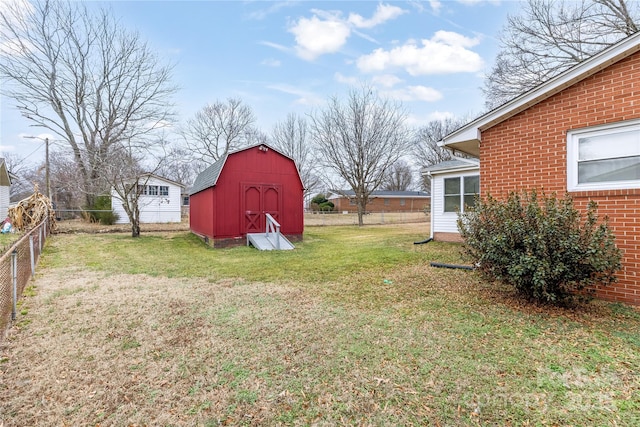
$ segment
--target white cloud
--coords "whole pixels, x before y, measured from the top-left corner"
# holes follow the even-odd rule
[[[401,46],[396,47],[390,50],[385,50],[381,48],[375,50],[370,54],[362,56],[356,62],[359,69],[363,72],[377,72],[400,68],[406,70],[411,76],[434,74],[442,74],[460,72],[477,72],[483,68],[484,63],[480,55],[468,49],[480,43],[479,38],[469,38],[454,32],[439,31],[430,39],[423,39],[420,45],[411,40]]]
[[[382,94],[390,98],[405,102],[416,101],[434,102],[442,99],[442,93],[433,88],[422,86],[410,86],[400,89],[380,91]]]
[[[289,47],[285,46],[275,43],[267,41],[260,41],[259,44],[264,45],[283,52],[290,52],[291,49]]]
[[[397,84],[402,82],[403,80],[394,75],[390,74],[382,74],[384,75],[379,75],[372,77],[372,81],[376,84],[385,87],[389,88],[394,86]]]
[[[409,114],[405,123],[409,126],[416,127],[426,126],[429,122],[436,120],[443,120],[449,118],[453,119],[456,117],[453,113],[436,111],[425,115],[423,114]]]
[[[313,106],[322,104],[325,100],[325,99],[312,92],[306,91],[290,85],[284,84],[275,84],[267,86],[267,88],[288,94],[296,96],[297,98],[294,103],[302,105],[308,105]]]
[[[306,60],[313,60],[319,56],[324,54],[337,52],[346,43],[351,31],[348,25],[343,21],[334,16],[323,21],[315,15],[310,18],[300,18],[295,25],[288,30],[295,35],[296,45],[295,50],[300,57]]]
[[[435,111],[427,115],[428,122],[429,121],[437,121],[449,119],[455,119],[456,117],[453,113],[449,112],[448,112]]]
[[[0,145],[0,153],[7,153],[16,151],[16,147],[13,145]]]
[[[393,19],[407,12],[400,7],[389,5],[379,4],[372,18],[368,19],[363,18],[361,15],[353,13],[349,14],[348,22],[359,28],[371,28]]]
[[[260,9],[251,13],[246,17],[250,20],[263,20],[269,16],[273,14],[286,7],[289,7],[295,5],[295,2],[289,1],[283,1],[279,2],[268,3],[269,7],[265,9]],[[255,3],[258,4],[266,4],[264,3]]]
[[[280,67],[281,65],[281,61],[271,58],[267,58],[261,62],[261,66],[262,65],[270,67]]]
[[[345,84],[353,85],[357,85],[360,81],[355,77],[351,77],[345,76],[339,72],[334,73],[334,78],[337,82]]]
[[[502,2],[499,0],[458,0],[458,2],[466,5],[470,5],[473,6],[482,3],[487,3],[495,5],[498,5]]]
[[[429,3],[434,13],[437,14],[439,13],[442,7],[442,3],[438,0],[430,0]]]
[[[367,40],[375,42],[370,36],[357,31],[357,29],[368,29],[384,23],[407,12],[398,6],[379,4],[371,18],[367,19],[358,14],[351,13],[347,19],[343,18],[340,12],[312,9],[313,14],[311,18],[301,17],[287,30],[294,35],[296,43],[295,50],[299,57],[306,60],[313,60],[322,55],[338,52],[346,43],[349,37],[354,33]]]

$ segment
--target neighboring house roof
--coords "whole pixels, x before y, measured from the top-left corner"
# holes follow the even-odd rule
[[[555,77],[526,92],[510,101],[481,116],[443,138],[440,145],[478,157],[481,138],[481,132],[498,124],[548,98],[625,58],[630,56],[640,50],[640,33],[639,31],[583,61]]]
[[[176,186],[183,188],[185,187],[184,185],[180,183],[163,177],[152,173],[146,173],[141,175],[141,177],[147,177],[152,178],[163,181]]]
[[[6,163],[4,158],[0,158],[0,186],[10,186],[11,184],[11,179],[13,174],[10,174],[7,169]]]
[[[434,165],[427,167],[422,170],[422,175],[431,174],[436,174],[456,172],[470,171],[479,169],[479,161],[476,159],[471,159],[455,158],[450,160],[444,161]]]
[[[211,187],[215,186],[226,161],[229,156],[237,153],[251,149],[256,147],[263,146],[278,153],[284,157],[296,163],[292,158],[275,149],[267,144],[261,143],[262,144],[257,144],[226,154],[221,157],[197,176],[188,194],[192,195]]]
[[[428,198],[430,197],[429,193],[421,191],[373,191],[369,197],[372,198],[378,197],[391,198]],[[343,191],[337,191],[332,194],[328,199],[335,199],[339,198],[344,197],[350,198],[355,196],[355,192],[352,190],[345,190]]]

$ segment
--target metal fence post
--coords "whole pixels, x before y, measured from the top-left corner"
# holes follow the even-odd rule
[[[30,256],[31,275],[35,277],[35,266],[34,247],[33,234],[32,234],[30,235],[29,236]]]
[[[13,290],[12,294],[13,298],[12,313],[11,317],[12,321],[16,319],[17,307],[17,257],[18,253],[16,249],[12,253],[12,272]]]
[[[42,251],[42,247],[43,233],[43,227],[39,227],[39,241],[38,239],[39,245],[39,255]]]

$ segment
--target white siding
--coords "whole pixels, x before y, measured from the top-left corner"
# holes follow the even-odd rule
[[[139,197],[140,223],[156,223],[181,222],[181,187],[169,182],[151,176],[146,183],[146,185],[168,186],[169,193],[168,196],[156,196],[142,195]],[[128,217],[122,206],[122,201],[117,198],[114,193],[112,196],[112,209],[119,217],[117,223],[122,224],[130,223]]]
[[[457,226],[457,220],[458,216],[456,212],[444,212],[444,179],[448,178],[479,175],[479,170],[471,170],[473,171],[461,172],[443,173],[432,176],[431,218],[431,237],[433,237],[433,233],[459,233]]]
[[[0,221],[4,220],[7,217],[8,209],[10,202],[10,186],[0,186]]]

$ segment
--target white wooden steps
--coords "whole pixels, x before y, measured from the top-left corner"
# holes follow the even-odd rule
[[[260,250],[291,250],[295,248],[293,244],[284,236],[280,232],[280,225],[270,214],[266,213],[266,233],[247,233],[247,246],[252,246]]]

